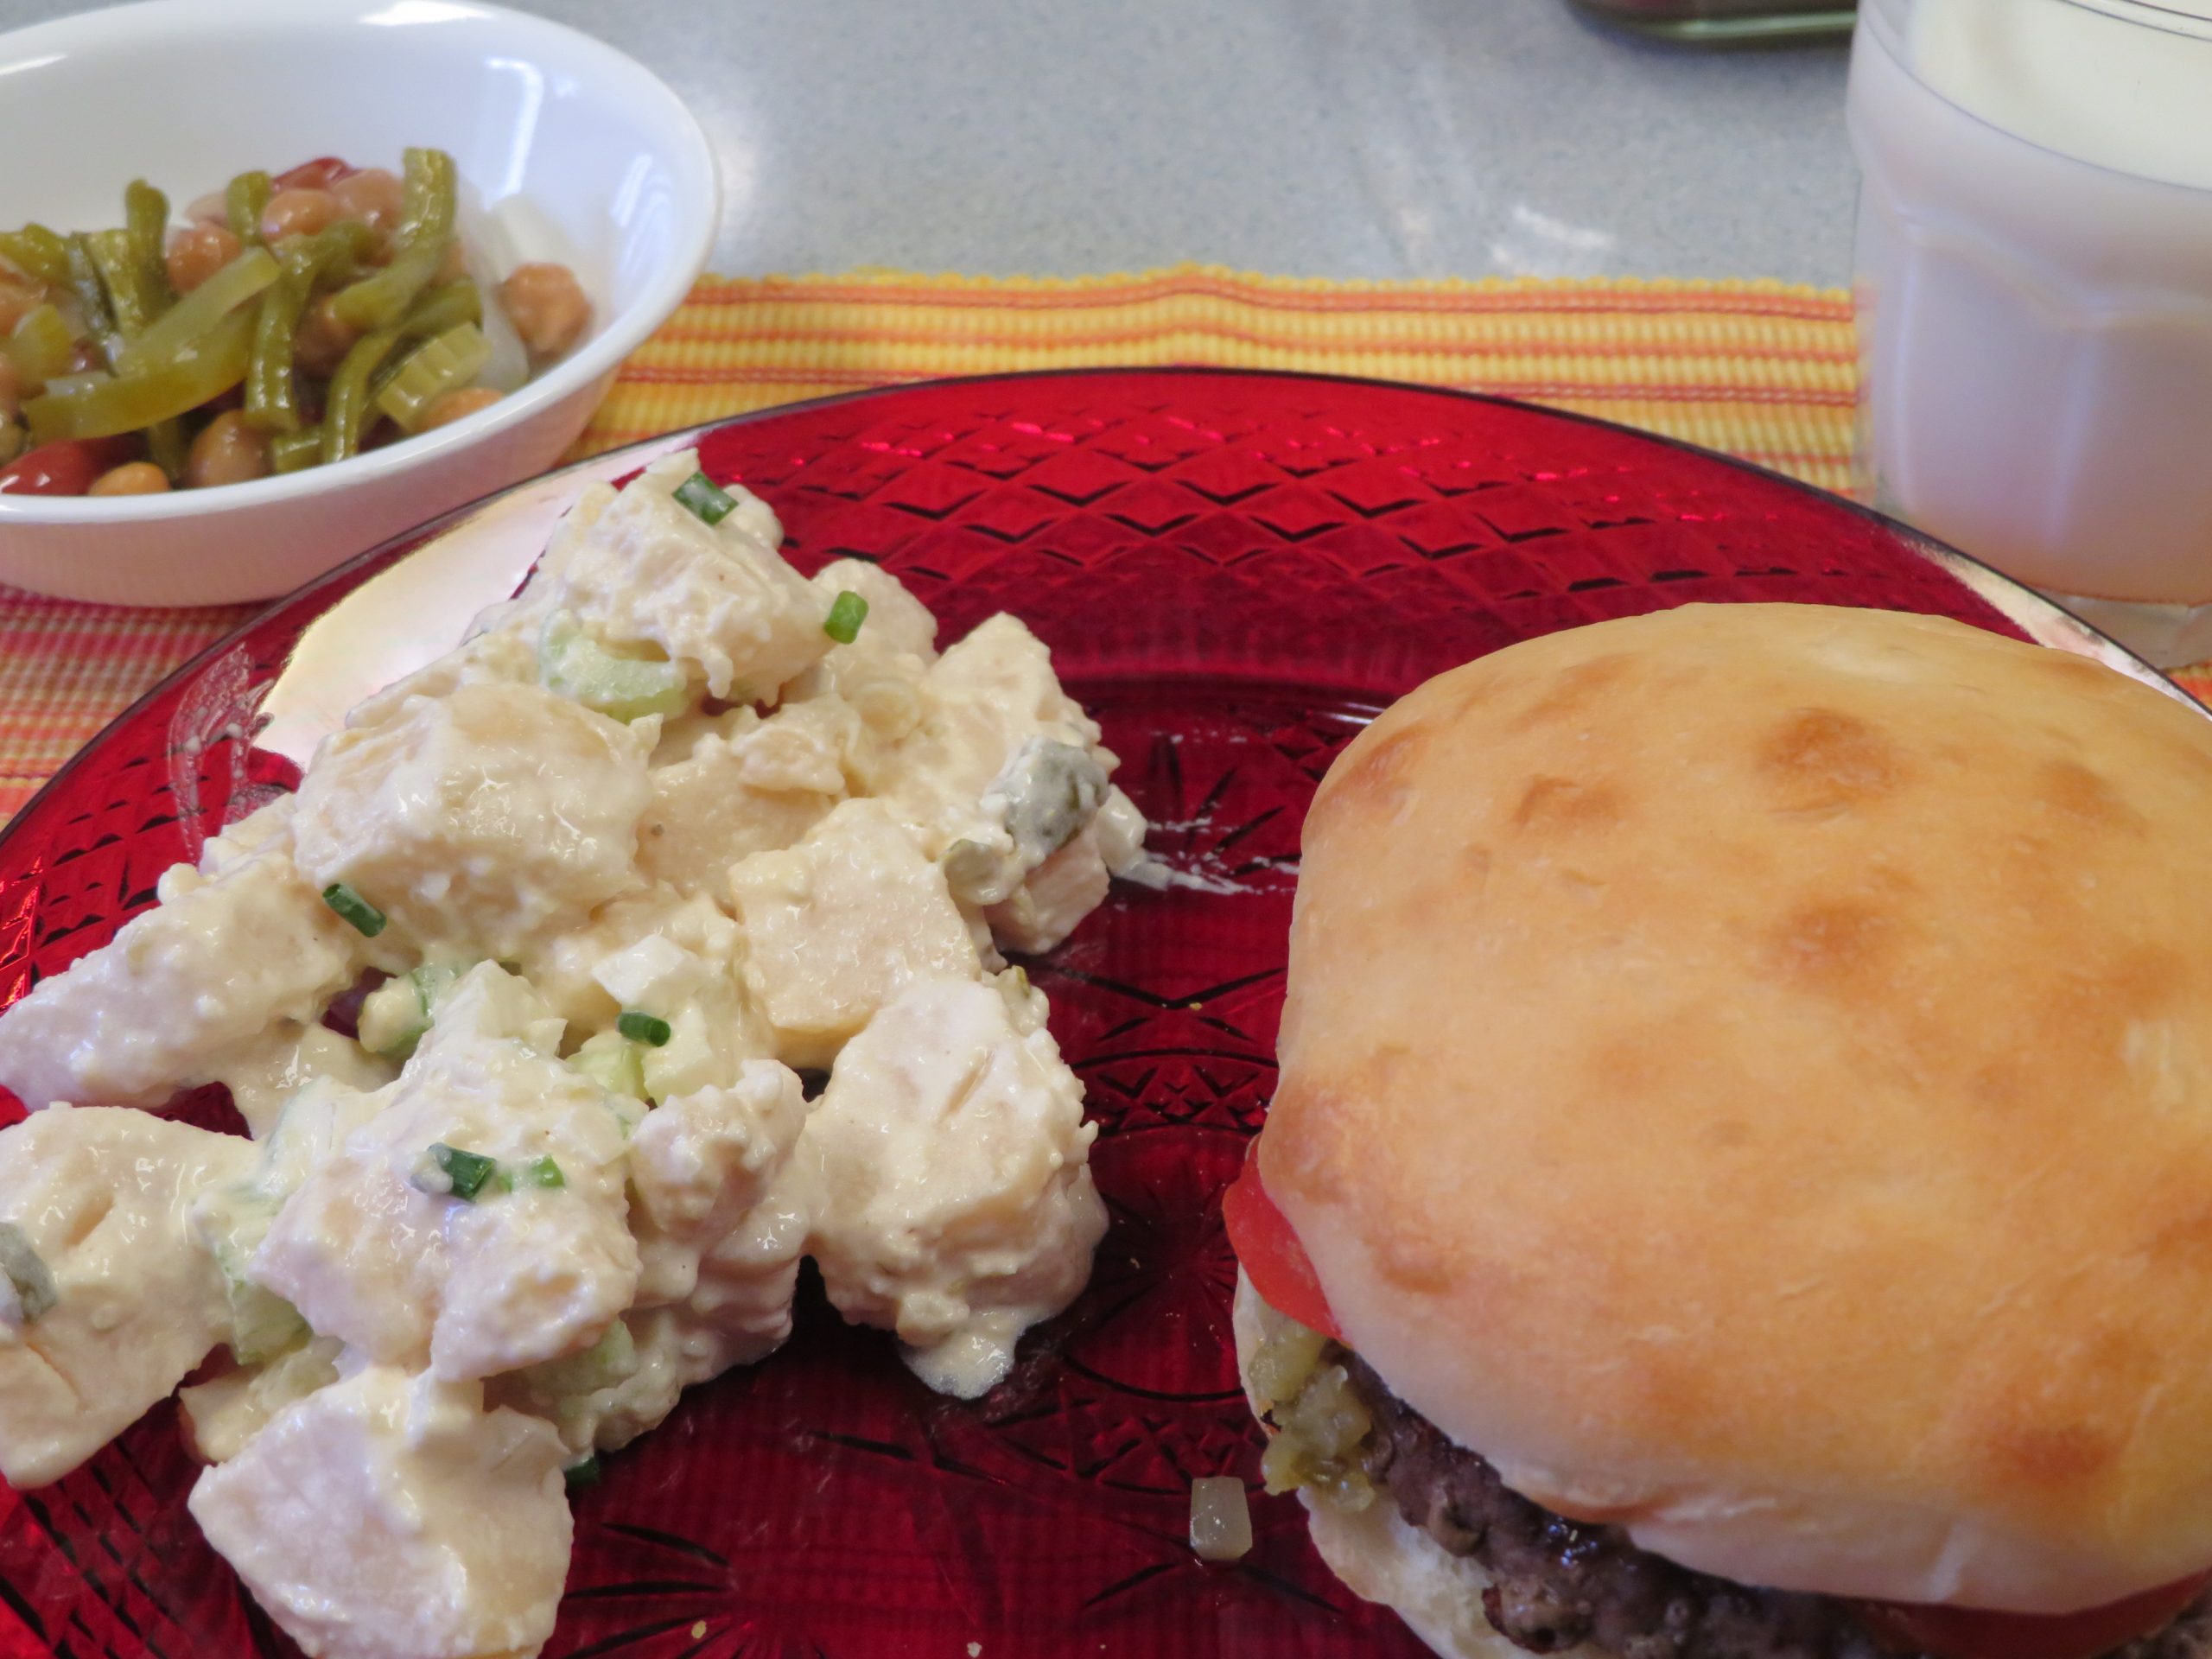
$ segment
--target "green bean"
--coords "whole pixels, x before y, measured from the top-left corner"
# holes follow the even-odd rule
[[[265,171],[257,170],[239,174],[231,181],[226,190],[226,215],[230,230],[242,243],[251,245],[263,242],[262,226],[272,188],[270,175]]]
[[[243,380],[251,353],[252,317],[244,311],[228,318],[192,349],[172,360],[143,372],[116,377],[85,376],[25,403],[22,413],[37,442],[44,443],[67,438],[93,438],[137,431],[195,409]]]
[[[474,280],[464,277],[429,290],[419,298],[400,324],[403,339],[422,340],[434,337],[465,324],[480,324],[483,315],[482,296]]]
[[[150,424],[144,434],[149,458],[173,481],[181,476],[189,456],[189,442],[181,416],[173,416]]]
[[[412,246],[428,239],[443,239],[454,233],[457,215],[457,185],[454,164],[449,154],[436,149],[413,146],[403,151],[404,194],[402,215],[397,235],[401,246]]]
[[[294,378],[296,332],[308,301],[327,274],[340,271],[348,279],[370,252],[373,234],[360,220],[346,220],[310,236],[283,238],[276,251],[283,276],[264,296],[258,306],[253,354],[248,375],[245,409],[249,422],[265,433],[293,433],[302,426]]]
[[[150,303],[132,255],[128,232],[115,228],[86,233],[83,239],[105,291],[116,326],[126,341],[137,339],[152,322]]]
[[[67,287],[71,280],[67,239],[41,225],[31,222],[16,232],[0,231],[0,255],[33,279],[49,286]]]
[[[321,428],[318,425],[280,435],[270,440],[271,468],[277,474],[289,474],[320,464],[322,437]]]
[[[365,335],[348,350],[327,387],[322,433],[321,460],[325,465],[357,454],[370,417],[368,397],[370,378],[398,341],[397,330],[386,327]]]
[[[79,232],[67,238],[68,285],[82,310],[84,331],[101,340],[115,331],[116,321],[86,236]]]
[[[440,150],[411,148],[405,152],[405,205],[397,238],[398,251],[387,266],[338,292],[332,307],[339,321],[357,330],[384,330],[396,326],[439,270],[454,235],[457,212],[457,189],[452,157]]]
[[[294,383],[294,336],[305,304],[306,289],[287,278],[268,289],[258,302],[244,407],[249,423],[266,433],[290,433],[298,430],[302,422]]]
[[[167,276],[165,246],[169,206],[165,195],[143,180],[136,180],[125,191],[125,229],[131,258],[150,321],[167,310],[176,300]]]

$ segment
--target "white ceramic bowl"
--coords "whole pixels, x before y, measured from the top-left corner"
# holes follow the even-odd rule
[[[469,0],[152,0],[0,35],[0,154],[37,161],[0,171],[0,224],[88,229],[120,223],[123,187],[141,175],[168,193],[174,210],[255,166],[278,170],[322,154],[394,168],[410,143],[447,149],[477,207],[464,228],[500,272],[527,258],[569,263],[594,302],[591,331],[569,356],[484,412],[335,466],[235,486],[150,497],[100,499],[0,495],[0,581],[65,597],[139,604],[213,604],[273,596],[425,518],[545,469],[581,433],[622,359],[674,310],[703,267],[719,213],[714,163],[704,134],[668,87],[632,60],[574,29]]]

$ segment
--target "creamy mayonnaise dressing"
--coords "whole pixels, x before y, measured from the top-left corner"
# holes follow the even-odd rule
[[[741,490],[715,524],[677,498],[697,463],[684,454],[579,501],[531,582],[448,657],[367,699],[318,753],[298,793],[232,826],[111,943],[0,1014],[0,1076],[35,1111],[0,1136],[0,1473],[24,1486],[59,1478],[165,1395],[219,1346],[232,1363],[181,1393],[188,1439],[207,1464],[190,1506],[262,1605],[309,1654],[382,1659],[534,1655],[550,1632],[570,1543],[562,1469],[653,1428],[687,1388],[769,1354],[789,1336],[799,1265],[810,1255],[844,1316],[895,1332],[909,1364],[935,1389],[972,1398],[1006,1376],[1021,1333],[1075,1298],[1103,1229],[1079,1085],[1045,1027],[1046,1001],[998,952],[1050,949],[1142,860],[1143,818],[1108,779],[1116,762],[1026,626],[999,616],[939,654],[933,617],[880,569],[848,560],[805,580],[782,561],[773,515]],[[207,1133],[137,1110],[203,1080],[228,1084],[254,1140]],[[346,1036],[321,1016],[363,975],[381,977]],[[843,594],[868,604],[858,636],[833,641],[823,625]],[[799,1071],[829,1073],[811,1102]]]

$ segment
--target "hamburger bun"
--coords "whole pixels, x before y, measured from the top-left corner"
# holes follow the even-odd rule
[[[1746,1585],[2041,1614],[2099,1606],[2212,1566],[2212,723],[2191,706],[2087,660],[1929,618],[1819,607],[1692,607],[1532,639],[1435,678],[1382,714],[1330,769],[1306,821],[1276,1095],[1256,1168],[1309,1256],[1347,1342],[1406,1403],[1535,1502],[1573,1518],[1623,1525],[1641,1548]],[[1403,1544],[1330,1526],[1325,1543],[1355,1580],[1370,1549]]]

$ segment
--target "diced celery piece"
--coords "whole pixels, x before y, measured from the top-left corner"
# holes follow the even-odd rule
[[[209,1250],[223,1276],[233,1326],[227,1342],[235,1360],[241,1364],[262,1363],[306,1341],[312,1333],[305,1319],[288,1300],[248,1279],[247,1267],[282,1202],[244,1185],[226,1191],[219,1211],[229,1224],[213,1231]]]
[[[588,1394],[618,1386],[637,1373],[640,1364],[631,1332],[624,1321],[617,1318],[592,1347],[580,1353],[527,1367],[523,1374],[532,1393],[549,1399]]]
[[[387,979],[363,1000],[358,1017],[358,1033],[362,1046],[372,1052],[401,1059],[411,1053],[421,1036],[429,1029],[429,1019],[410,975]]]
[[[479,327],[464,322],[435,336],[406,355],[376,398],[376,408],[410,434],[421,429],[432,405],[445,393],[469,385],[490,356],[490,346]]]
[[[549,690],[625,722],[652,715],[674,715],[688,706],[690,688],[683,669],[673,662],[617,656],[593,639],[573,614],[559,611],[548,618],[541,631],[537,655],[541,679]]]
[[[645,1097],[640,1046],[613,1031],[603,1031],[587,1039],[569,1058],[569,1065],[599,1083],[609,1094],[641,1101]]]
[[[247,248],[186,296],[127,344],[116,361],[118,376],[148,372],[168,365],[210,335],[227,318],[277,280],[282,272],[276,258],[264,246]]]
[[[97,379],[60,393],[53,388],[24,404],[22,416],[38,443],[108,436],[140,429],[189,411],[243,381],[250,360],[253,318],[248,311],[224,319],[213,332],[168,364],[140,373]],[[181,303],[168,315],[173,317],[184,308]]]

